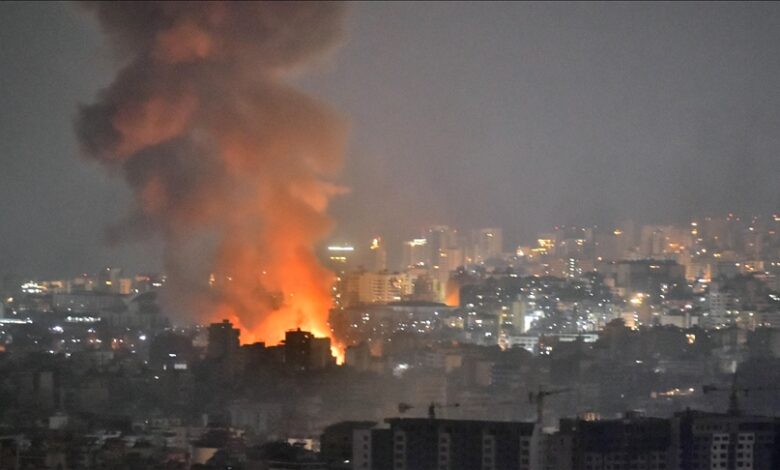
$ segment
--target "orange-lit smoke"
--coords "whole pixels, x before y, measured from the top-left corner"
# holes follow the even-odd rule
[[[117,238],[139,235],[161,236],[165,245],[165,264],[171,292],[192,318],[202,321],[230,319],[241,328],[243,342],[265,341],[274,344],[283,338],[286,330],[298,327],[321,336],[330,336],[327,317],[331,304],[332,275],[319,264],[313,248],[332,227],[326,212],[330,199],[344,190],[330,181],[340,169],[344,152],[345,123],[325,105],[285,83],[285,79],[309,63],[322,59],[339,44],[343,32],[344,6],[333,3],[281,2],[97,2],[84,5],[97,16],[124,64],[113,83],[101,93],[97,103],[81,108],[76,128],[87,156],[122,169],[136,196],[134,213],[111,232]],[[208,285],[209,273],[217,280]]]
[[[445,303],[447,306],[456,307],[460,306],[460,284],[457,280],[453,279],[448,279],[446,286],[445,299]]]

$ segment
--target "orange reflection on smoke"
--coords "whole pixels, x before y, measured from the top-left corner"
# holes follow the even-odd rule
[[[308,297],[294,293],[288,296],[282,305],[271,311],[263,310],[263,304],[258,304],[258,311],[264,315],[238,315],[232,305],[242,305],[234,300],[230,304],[224,302],[214,310],[212,321],[217,322],[227,318],[237,328],[241,331],[240,339],[242,344],[250,344],[263,341],[266,345],[276,345],[283,341],[287,331],[299,328],[312,333],[316,337],[330,337],[331,345],[331,352],[339,365],[344,363],[344,345],[332,337],[327,321],[327,313],[331,307],[329,298],[323,299],[316,296]],[[233,277],[230,283],[238,281]]]
[[[445,305],[453,307],[458,307],[460,304],[460,283],[453,279],[449,279],[446,284]]]
[[[329,333],[324,332],[314,329],[310,331],[317,337],[324,337],[329,336],[331,341],[331,353],[336,359],[337,364],[341,365],[344,364],[345,356],[345,349],[344,345],[340,342],[336,341]]]

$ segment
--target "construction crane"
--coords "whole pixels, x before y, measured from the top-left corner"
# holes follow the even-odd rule
[[[762,391],[775,391],[780,390],[780,387],[753,387],[739,386],[737,383],[737,374],[735,373],[732,377],[732,382],[730,386],[719,386],[710,384],[701,386],[704,394],[708,394],[714,392],[729,392],[729,401],[728,414],[733,415],[737,415],[741,414],[738,395],[741,394],[747,395],[751,392]]]
[[[530,404],[536,404],[537,408],[536,422],[541,425],[543,424],[544,402],[546,397],[568,392],[573,390],[571,388],[567,388],[551,390],[542,390],[540,385],[538,392],[529,392],[528,396]]]
[[[432,402],[428,406],[428,419],[436,419],[436,410],[439,409],[439,410],[447,408],[456,408],[460,407],[460,403],[443,404]],[[406,403],[398,403],[398,410],[400,414],[403,414],[411,409],[420,407]]]

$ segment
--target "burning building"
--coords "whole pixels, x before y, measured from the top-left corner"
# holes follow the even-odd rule
[[[344,190],[333,181],[343,163],[346,123],[327,106],[290,85],[289,77],[328,57],[343,37],[345,8],[339,3],[285,2],[89,2],[83,7],[96,16],[122,64],[113,82],[101,92],[95,103],[80,107],[76,128],[85,155],[124,175],[136,198],[128,216],[109,231],[111,240],[152,236],[163,240],[168,294],[183,315],[199,321],[228,319],[241,329],[242,342],[278,342],[288,329],[301,327],[320,336],[329,334],[327,321],[333,277],[317,260],[314,247],[329,231],[332,223],[326,212],[330,199]]]

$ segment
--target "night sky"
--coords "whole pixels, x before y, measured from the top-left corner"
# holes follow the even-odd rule
[[[510,244],[556,224],[615,224],[626,218],[651,222],[676,222],[693,216],[728,212],[767,213],[780,208],[780,4],[730,4],[603,4],[369,3],[352,5],[348,40],[330,62],[298,79],[301,86],[339,110],[351,123],[350,150],[341,182],[352,189],[332,206],[338,225],[333,237],[359,243],[378,233],[393,243],[417,235],[424,224],[441,223],[462,227],[503,226]],[[89,102],[112,78],[115,63],[93,20],[70,3],[0,3],[0,273],[30,276],[69,275],[114,263],[135,270],[158,269],[159,248],[155,242],[108,246],[104,229],[127,214],[130,193],[121,178],[80,157],[73,126],[79,103]]]

